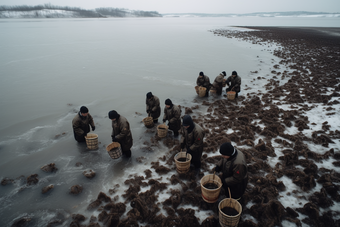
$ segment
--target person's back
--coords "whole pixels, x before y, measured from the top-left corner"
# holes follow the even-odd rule
[[[223,94],[222,93],[223,84],[224,78],[226,75],[225,71],[224,71],[218,75],[215,79],[212,85],[214,85],[212,86],[216,89],[216,93],[219,95]]]

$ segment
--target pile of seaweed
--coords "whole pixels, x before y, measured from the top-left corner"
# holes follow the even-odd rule
[[[212,227],[219,226],[217,203],[224,197],[222,195],[216,204],[205,203],[201,196],[200,180],[204,175],[213,173],[213,167],[222,157],[216,152],[222,143],[229,141],[245,154],[248,163],[249,183],[241,202],[243,209],[239,226],[281,226],[284,220],[300,226],[304,223],[310,226],[340,226],[340,210],[329,209],[335,204],[340,202],[339,188],[340,173],[331,168],[318,168],[317,163],[334,158],[333,166],[340,166],[340,153],[338,148],[329,148],[340,139],[340,132],[332,127],[332,122],[310,122],[306,113],[316,107],[323,106],[325,115],[334,115],[340,94],[339,64],[340,43],[338,38],[313,29],[265,27],[250,27],[257,30],[245,31],[216,30],[212,31],[217,35],[245,40],[257,44],[267,46],[273,44],[278,47],[272,54],[282,59],[279,63],[273,66],[272,75],[265,86],[266,93],[245,93],[235,100],[229,100],[225,97],[211,102],[196,98],[192,107],[184,107],[185,113],[193,116],[194,122],[202,126],[206,132],[201,171],[197,173],[192,169],[186,174],[177,174],[173,156],[180,150],[179,141],[170,134],[164,139],[157,137],[155,129],[148,129],[145,133],[152,135],[151,139],[144,141],[145,150],[150,152],[163,146],[169,147],[169,151],[151,164],[151,170],[147,169],[141,174],[130,175],[125,184],[128,188],[123,195],[117,193],[120,186],[116,185],[106,193],[101,192],[95,200],[89,204],[87,209],[97,215],[86,217],[81,214],[73,214],[70,226],[117,226],[121,227],[142,226]],[[299,208],[285,207],[278,198],[295,195]],[[300,190],[290,191],[281,179],[284,176],[289,178]],[[196,210],[211,210],[212,215],[202,221],[196,214]],[[322,124],[322,130],[313,131],[311,135],[303,132],[316,124]],[[323,146],[327,151],[322,154],[311,149],[313,144]],[[158,200],[160,192],[166,192],[169,196],[163,201]],[[303,198],[307,203],[299,202],[299,195],[302,191],[309,195]],[[49,226],[61,225],[61,220],[51,220]],[[253,72],[254,80],[262,80],[267,78],[258,76],[257,71]],[[277,156],[277,162],[273,167],[268,160]],[[162,176],[168,176],[172,176],[165,183]],[[316,185],[321,185],[320,190],[315,192]],[[138,162],[144,162],[143,157],[138,157]],[[291,108],[281,108],[281,105],[289,105]],[[287,129],[297,132],[289,135]],[[184,208],[186,204],[193,208]],[[221,195],[225,194],[222,188]],[[286,83],[280,84],[285,79]]]

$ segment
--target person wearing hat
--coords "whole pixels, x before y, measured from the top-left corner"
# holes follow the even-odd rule
[[[233,71],[231,76],[228,77],[226,81],[227,86],[228,84],[228,89],[227,87],[226,92],[231,91],[235,91],[236,93],[235,98],[239,97],[238,96],[239,91],[240,93],[241,79],[238,75],[236,71]],[[231,83],[229,86],[229,82]]]
[[[201,167],[201,160],[203,149],[203,141],[205,134],[205,132],[201,126],[193,122],[193,121],[190,115],[186,115],[183,117],[182,130],[182,135],[180,143],[180,145],[182,149],[186,148],[187,152],[187,153],[191,154],[192,158],[191,161],[191,165],[192,163],[197,170]]]
[[[151,92],[148,92],[146,95],[146,111],[150,117],[151,116],[153,118],[153,122],[156,123],[158,122],[158,119],[160,115],[161,111],[160,102],[158,97],[153,95]]]
[[[197,86],[201,86],[206,88],[206,93],[205,97],[208,97],[210,88],[211,86],[210,80],[208,76],[204,75],[204,73],[202,72],[200,72],[196,82]]]
[[[181,118],[180,120],[181,113],[181,109],[176,105],[174,105],[170,99],[166,99],[165,102],[165,106],[163,119],[163,123],[166,123],[164,122],[169,121],[168,125],[170,130],[172,130],[174,134],[174,137],[178,137],[180,128],[181,126]]]
[[[129,123],[126,118],[120,115],[114,110],[113,110],[108,113],[108,117],[112,120],[112,132],[111,136],[112,138],[112,142],[116,142],[120,143],[123,155],[127,157],[131,157],[131,148],[133,144],[133,141]]]
[[[90,125],[91,127],[93,132],[95,129],[95,125],[92,117],[89,113],[88,107],[82,106],[76,116],[73,118],[72,123],[74,135],[75,140],[79,142],[86,142],[85,137],[90,131]]]
[[[223,158],[219,161],[215,168],[215,172],[222,172],[222,178],[221,178],[225,192],[226,197],[229,198],[228,186],[230,190],[232,198],[239,200],[244,193],[246,189],[248,181],[247,166],[246,160],[244,154],[236,149],[228,141],[220,146],[220,152]]]
[[[216,92],[217,95],[221,95],[222,94],[222,90],[223,86],[224,78],[226,76],[226,72],[224,71],[220,73],[215,79],[212,85],[215,88]]]

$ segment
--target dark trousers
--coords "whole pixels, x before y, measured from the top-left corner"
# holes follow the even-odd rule
[[[192,156],[191,163],[192,164],[196,167],[194,168],[200,168],[201,166],[201,158],[203,150],[203,149],[204,148],[193,151],[189,152],[188,153]]]
[[[229,194],[228,187],[229,187],[231,194],[231,198],[235,199],[239,199],[244,193],[246,189],[248,181],[248,179],[244,179],[241,183],[234,185],[226,185],[224,182],[223,186],[225,191],[225,195],[228,199],[229,198]]]
[[[85,137],[82,135],[80,136],[74,133],[74,137],[76,141],[81,143],[86,141]]]
[[[122,154],[126,156],[127,157],[131,157],[131,150],[125,150],[127,151],[122,150]]]
[[[222,93],[222,87],[218,87],[216,90],[216,94],[219,95],[223,94]]]

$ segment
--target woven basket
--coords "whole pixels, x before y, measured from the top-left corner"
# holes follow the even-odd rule
[[[98,136],[97,134],[89,133],[85,136],[86,142],[88,149],[98,149]]]
[[[160,124],[162,125],[158,125],[157,128],[157,133],[158,137],[162,137],[160,138],[166,137],[168,130],[168,126],[164,124]]]
[[[144,125],[148,128],[152,128],[154,125],[153,118],[151,117],[147,117],[143,119],[143,121]]]
[[[122,156],[122,154],[121,145],[117,142],[113,142],[107,146],[106,149],[108,153],[112,159],[116,159]]]
[[[187,173],[189,171],[190,167],[190,163],[192,158],[191,154],[189,154],[185,152],[180,152],[176,154],[174,158],[176,165],[176,169],[178,173]],[[177,160],[181,158],[186,158],[186,160],[187,161],[183,162]]]
[[[203,200],[207,202],[208,203],[215,203],[218,199],[221,190],[222,184],[222,182],[220,178],[214,174],[210,174],[203,177],[200,182],[201,186],[202,196]],[[209,183],[212,183],[218,186],[218,188],[216,189],[208,189],[203,186]]]
[[[236,200],[231,198],[231,194],[229,188],[228,189],[230,198],[226,198],[221,201],[218,206],[219,212],[219,222],[222,227],[235,227],[238,225],[241,213],[242,213],[242,207],[240,203]],[[236,216],[230,216],[222,212],[222,209],[226,207],[230,207],[235,209],[238,213]]]
[[[206,88],[201,86],[199,88],[199,97],[204,97],[206,94]]]
[[[196,93],[199,94],[199,86],[195,86]]]
[[[227,91],[227,96],[228,100],[234,100],[235,98],[236,92],[234,91],[229,91],[228,93]]]

